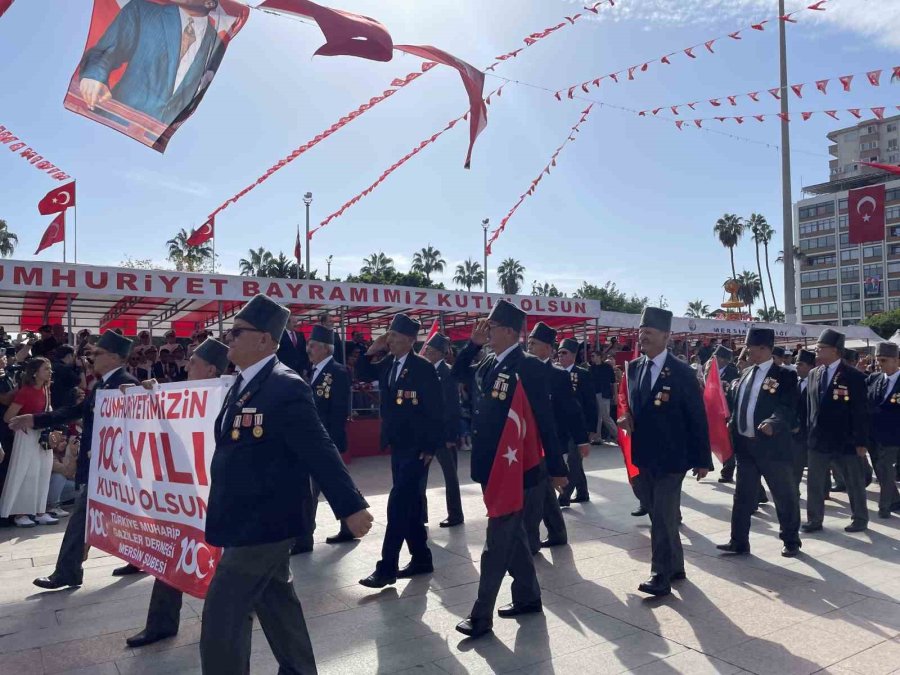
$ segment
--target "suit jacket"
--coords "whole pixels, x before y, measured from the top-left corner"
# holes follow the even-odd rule
[[[279,347],[276,355],[279,361],[299,374],[303,375],[310,370],[310,361],[306,351],[306,339],[302,333],[295,331],[297,343],[295,347],[287,331],[284,331],[280,340]]]
[[[108,84],[111,73],[124,64],[128,64],[121,78],[111,92],[114,99],[165,124],[171,124],[187,108],[198,93],[202,94],[221,63],[225,48],[212,22],[208,26],[193,62],[176,91],[175,81],[180,59],[182,28],[178,7],[170,4],[162,5],[146,0],[132,0],[121,9],[96,45],[84,54],[79,77],[96,80]]]
[[[317,412],[322,423],[339,452],[343,454],[347,449],[346,423],[350,413],[351,389],[351,380],[350,375],[346,367],[337,362],[332,358],[322,369],[317,378],[310,383],[313,391]]]
[[[214,546],[245,546],[276,542],[299,536],[305,533],[311,499],[310,476],[318,483],[337,518],[344,518],[366,507],[367,503],[357,489],[317,413],[310,388],[295,372],[276,360],[268,362],[237,396],[231,390],[215,422],[216,449],[211,464],[211,479],[206,526],[206,540]],[[253,424],[243,426],[244,417]]]
[[[513,375],[517,375],[523,384],[538,427],[546,461],[525,473],[525,487],[536,486],[547,471],[554,477],[568,476],[568,469],[563,459],[551,405],[546,366],[536,358],[526,354],[519,345],[509,353],[497,367],[495,354],[490,355],[477,364],[472,362],[481,348],[470,341],[457,357],[451,373],[460,378],[471,377],[472,387],[471,393],[473,406],[471,472],[472,479],[484,486],[488,482],[501,435],[506,422],[517,382]],[[503,398],[491,396],[495,386],[502,387],[507,380],[507,388]]]
[[[803,444],[805,446],[807,442],[808,432],[808,409],[806,401],[806,388],[801,393],[801,382],[798,375],[796,387],[797,394],[796,419],[795,425],[793,431],[793,438],[795,442]],[[807,377],[806,384],[808,388],[808,378]]]
[[[887,385],[888,377],[883,373],[874,373],[868,377],[867,381],[869,410],[871,418],[871,435],[872,441],[885,446],[900,446],[900,377],[888,393]]]
[[[561,367],[549,361],[545,365],[547,370],[551,401],[556,429],[560,444],[560,450],[564,452],[570,439],[577,445],[588,443],[588,433],[581,405],[574,392],[570,375]]]
[[[381,424],[381,448],[390,446],[393,454],[399,457],[409,457],[423,452],[433,455],[444,444],[445,436],[442,407],[443,399],[440,381],[433,365],[427,360],[411,351],[408,355],[393,387],[388,383],[395,360],[394,355],[388,355],[376,364],[372,362],[372,357],[364,355],[357,360],[357,372],[363,381],[379,381]]]
[[[748,451],[759,456],[777,460],[788,461],[792,459],[791,432],[796,423],[796,410],[798,405],[797,378],[796,373],[773,363],[762,383],[753,413],[753,429],[756,430],[761,423],[768,423],[774,428],[774,434],[770,437],[755,430],[755,440],[747,444],[737,442],[744,438],[739,433],[739,397],[741,388],[749,381],[752,368],[746,369],[738,380],[733,383],[728,396],[729,405],[732,414],[729,423],[732,435],[732,444],[737,452]]]
[[[105,383],[102,379],[97,379],[97,384],[85,398],[81,405],[69,406],[48,412],[34,415],[34,423],[36,428],[44,428],[67,423],[78,419],[82,419],[82,429],[80,449],[77,459],[75,482],[77,486],[87,484],[90,468],[91,445],[93,436],[94,410],[97,389],[116,389],[123,384],[140,384],[138,380],[128,373],[126,369],[122,367],[114,371]]]
[[[578,366],[574,366],[569,373],[571,381],[571,386],[580,406],[588,432],[595,430],[597,427],[599,413],[595,390],[590,372],[585,368]]]
[[[741,377],[741,374],[734,363],[728,363],[721,373],[720,380],[724,383],[728,383],[738,379]]]
[[[456,378],[452,375],[451,370],[445,361],[441,361],[436,370],[441,385],[443,401],[444,439],[446,443],[456,443],[459,439],[461,410],[458,385]]]
[[[808,376],[807,395],[808,449],[822,453],[852,455],[856,454],[855,448],[867,445],[868,439],[867,402],[865,376],[857,370],[841,362],[826,390],[822,392],[822,382],[826,372],[826,366],[820,366],[813,369]]]
[[[629,363],[627,368],[628,400],[634,427],[632,442],[632,461],[641,471],[648,470],[669,473],[683,473],[690,469],[712,466],[707,420],[701,392],[694,369],[675,358],[669,353],[651,391],[650,399],[641,407],[639,400],[639,382],[647,357],[643,355]]]

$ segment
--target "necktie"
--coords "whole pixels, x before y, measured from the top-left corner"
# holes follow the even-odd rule
[[[640,400],[642,408],[648,403],[650,399],[652,387],[652,378],[651,373],[654,362],[648,359],[645,364],[640,386]]]
[[[397,381],[400,362],[399,360],[395,360],[391,373],[389,384],[389,389],[394,389]]]
[[[828,367],[825,367],[822,376],[820,383],[819,395],[821,404],[826,400],[828,390],[830,383],[829,371]]]
[[[290,331],[289,335],[292,343],[295,348],[297,347],[297,337],[295,332],[294,331]]]
[[[181,38],[180,55],[179,60],[184,58],[186,53],[196,40],[196,36],[192,20],[189,20],[185,27]]]
[[[746,420],[752,390],[758,370],[757,366],[752,366],[751,370],[751,374],[742,392],[739,410],[739,418],[738,423],[740,432],[745,434],[748,430]]]
[[[890,379],[887,375],[883,375],[882,383],[881,388],[881,401],[882,403],[886,402],[890,395],[891,394]]]

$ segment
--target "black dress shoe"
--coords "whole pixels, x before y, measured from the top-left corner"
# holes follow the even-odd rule
[[[588,494],[581,495],[576,495],[570,500],[574,503],[580,503],[589,502],[590,498]]]
[[[542,602],[539,600],[532,603],[516,603],[514,602],[499,608],[497,614],[502,618],[510,618],[521,615],[542,612]]]
[[[150,632],[146,629],[131,637],[126,638],[126,643],[129,648],[137,648],[152,644],[176,635],[178,631],[171,633],[158,633]]]
[[[758,499],[758,504],[764,504],[769,503],[769,499],[767,495],[762,497]]]
[[[725,554],[732,555],[745,555],[750,553],[750,549],[749,545],[738,545],[731,541],[726,544],[717,545],[716,548]]]
[[[386,576],[377,571],[363,579],[359,580],[360,584],[366,587],[373,588],[382,588],[388,585],[396,584],[397,577],[396,574],[393,576]]]
[[[878,517],[883,519],[890,518],[892,514],[891,508],[879,508],[878,513]]]
[[[725,484],[732,483],[734,482],[732,477],[724,475],[719,477],[718,482],[721,483]]]
[[[560,494],[558,498],[558,503],[560,507],[569,507],[571,503],[571,498]]]
[[[671,588],[669,583],[664,580],[662,576],[657,574],[650,577],[647,581],[640,584],[638,590],[645,593],[659,597],[665,596],[671,594]]]
[[[830,491],[833,492],[846,492],[847,490],[846,485],[842,484],[835,484],[830,487]]]
[[[397,578],[409,578],[418,575],[430,574],[434,572],[433,562],[421,563],[412,561],[397,572]]]
[[[644,516],[648,515],[649,511],[643,507],[639,507],[639,508],[631,512],[631,516],[638,517]]]
[[[846,526],[844,529],[846,532],[851,533],[862,532],[867,530],[867,522],[859,521],[852,521],[850,525]]]
[[[548,538],[540,542],[541,548],[549,548],[554,547],[563,546],[567,545],[567,540],[557,539],[552,539]]]
[[[448,528],[457,526],[463,524],[464,520],[462,519],[454,519],[452,520],[448,518],[440,522],[439,525],[442,528]]]
[[[112,571],[112,576],[118,577],[131,575],[143,573],[143,571],[131,564],[127,564],[117,568]]]
[[[821,523],[818,524],[810,522],[808,522],[801,525],[801,531],[808,533],[819,531],[823,529],[823,527]]]
[[[312,542],[296,542],[291,550],[291,555],[294,555],[308,553],[313,550],[313,546]]]
[[[475,619],[468,617],[456,625],[456,630],[470,638],[478,638],[488,633],[492,632],[492,621],[485,619]]]
[[[781,556],[790,558],[798,556],[800,552],[800,546],[797,544],[791,544],[789,545],[785,545],[781,552]]]
[[[60,577],[55,574],[52,574],[48,577],[44,577],[38,578],[33,581],[34,585],[40,588],[50,590],[54,590],[66,587],[78,587],[82,585],[82,579],[72,580],[67,580]]]
[[[678,581],[687,579],[686,574],[683,570],[679,572],[676,572],[670,575],[670,581]]]
[[[348,542],[355,541],[355,537],[351,532],[345,531],[341,531],[337,534],[332,536],[327,537],[325,541],[328,544],[336,544]]]

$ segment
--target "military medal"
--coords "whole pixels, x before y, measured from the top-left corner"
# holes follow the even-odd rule
[[[236,415],[233,421],[233,428],[230,435],[232,440],[235,441],[239,440],[240,436],[239,428],[241,424],[242,419],[242,415]]]
[[[396,405],[402,405],[404,396],[404,391],[402,390],[398,390],[397,392]]]
[[[252,435],[257,439],[261,438],[264,434],[262,425],[263,419],[263,413],[259,413],[254,415],[254,420],[253,418],[254,425],[252,431]]]
[[[418,405],[417,392],[413,391],[410,394],[411,399],[414,406]]]

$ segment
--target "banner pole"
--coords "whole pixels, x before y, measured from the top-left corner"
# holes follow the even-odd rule
[[[77,191],[76,196],[75,203],[73,206],[73,252],[74,262],[77,263]],[[75,191],[77,187],[77,181],[73,181],[73,191]]]

